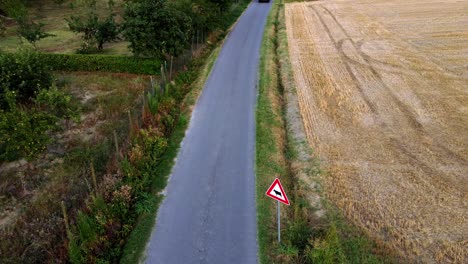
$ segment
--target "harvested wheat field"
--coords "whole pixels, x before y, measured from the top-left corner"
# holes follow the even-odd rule
[[[468,1],[418,0],[395,1],[381,0],[321,1],[286,4],[286,14],[289,49],[302,115],[310,144],[322,161],[328,173],[326,183],[328,196],[347,216],[375,239],[382,242],[412,262],[437,263],[467,263],[468,237]]]

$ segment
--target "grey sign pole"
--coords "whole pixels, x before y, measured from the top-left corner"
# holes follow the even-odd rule
[[[281,239],[280,226],[280,203],[281,202],[277,201],[277,214],[278,230],[278,242],[281,243]]]

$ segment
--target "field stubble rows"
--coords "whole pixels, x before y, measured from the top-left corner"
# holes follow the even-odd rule
[[[414,0],[402,2],[377,0],[363,1],[322,1],[287,4],[286,14],[289,48],[301,111],[309,142],[325,165],[329,175],[326,184],[328,197],[343,210],[346,216],[362,227],[373,237],[417,262],[450,262],[461,263],[467,260],[468,226],[466,220],[468,212],[468,123],[468,2],[427,0],[423,2]]]

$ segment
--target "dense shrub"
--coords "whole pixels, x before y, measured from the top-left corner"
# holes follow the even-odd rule
[[[139,74],[145,74],[158,75],[160,68],[160,61],[156,59],[146,58],[140,58],[120,56],[94,55],[68,54],[46,54],[44,53],[39,55],[42,60],[49,65],[50,65],[53,70],[62,71],[93,71],[116,72],[123,72]]]
[[[14,54],[0,53],[0,109],[6,109],[6,98],[5,98],[7,91],[13,92],[16,100],[21,103],[26,103],[36,96],[37,92],[41,89],[46,89],[52,86],[53,80],[53,76],[47,63],[37,53],[30,50],[24,50]]]
[[[46,148],[46,144],[50,142],[50,138],[47,134],[47,132],[56,128],[57,119],[55,116],[42,111],[34,111],[15,107],[8,111],[0,110],[0,161],[12,161],[24,157],[28,159],[34,158],[37,154],[42,152]]]
[[[49,132],[59,128],[57,122],[61,119],[78,119],[78,109],[72,102],[70,97],[53,86],[53,76],[49,68],[40,55],[33,51],[24,50],[15,54],[0,53],[0,161],[10,161],[22,158],[32,159],[44,150],[51,139]]]
[[[48,113],[53,115],[61,119],[79,121],[79,110],[77,105],[72,102],[71,96],[66,94],[62,91],[60,91],[57,87],[53,86],[52,88],[48,89],[43,89],[39,91],[35,100],[36,110],[41,110]]]
[[[61,119],[70,120],[68,119],[78,120],[79,112],[77,108],[71,101],[71,97],[54,87],[50,89],[41,89],[38,93],[37,97],[26,107],[16,102],[12,91],[7,91],[6,96],[7,106],[8,110],[0,109],[0,161],[12,161],[21,158],[32,159],[38,154],[44,151],[48,143],[52,141],[49,133],[60,128],[57,122]]]

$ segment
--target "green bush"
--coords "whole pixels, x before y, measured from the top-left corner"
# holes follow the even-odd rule
[[[51,87],[53,88],[47,89],[43,89],[38,92],[36,97],[35,102],[38,108],[56,116],[56,117],[68,120],[79,121],[79,110],[77,105],[72,103],[71,96],[67,95],[62,91],[58,90],[56,86]]]
[[[37,53],[30,50],[24,50],[14,54],[0,53],[0,161],[12,161],[21,158],[33,159],[39,153],[43,152],[47,144],[52,140],[48,134],[50,131],[58,129],[57,121],[61,118],[71,118],[76,114],[67,106],[70,105],[70,98],[59,92],[56,88],[50,91],[48,89],[53,85],[53,77],[51,71],[41,59]],[[39,98],[34,98],[39,94]]]
[[[326,235],[324,239],[317,238],[314,242],[312,248],[308,248],[306,253],[310,263],[321,263],[328,264],[343,263],[347,263],[340,241],[338,231],[335,225],[331,225],[328,230]]]
[[[53,82],[53,76],[48,65],[41,57],[38,53],[30,50],[23,50],[17,53],[0,53],[0,108],[6,110],[7,105],[5,96],[8,90],[14,92],[15,100],[21,103],[26,103],[36,96],[37,92],[41,89],[47,89],[51,87]]]
[[[310,239],[311,235],[311,231],[306,221],[302,219],[296,219],[296,220],[289,225],[288,225],[286,234],[287,242],[288,240],[291,244],[291,245],[300,250],[303,250],[308,244],[308,240]]]
[[[71,103],[71,97],[58,90],[55,86],[51,89],[42,89],[39,91],[36,99],[34,99],[34,104],[29,104],[28,108],[16,102],[13,92],[7,91],[6,96],[7,106],[8,110],[0,109],[0,161],[10,161],[22,158],[32,159],[38,154],[44,151],[47,144],[51,142],[50,132],[60,128],[57,122],[61,119],[68,119],[78,120],[79,116],[78,108]]]
[[[138,74],[145,74],[158,75],[161,64],[159,60],[150,58],[142,58],[119,56],[97,55],[67,54],[47,54],[43,53],[39,55],[43,62],[49,65],[53,70],[60,71],[92,71],[115,72],[122,72]]]
[[[0,110],[0,161],[12,161],[24,157],[28,159],[34,158],[37,154],[42,152],[46,148],[46,144],[51,140],[47,133],[49,131],[57,128],[56,124],[57,118],[53,115],[40,111],[29,110],[14,107],[8,111]]]

